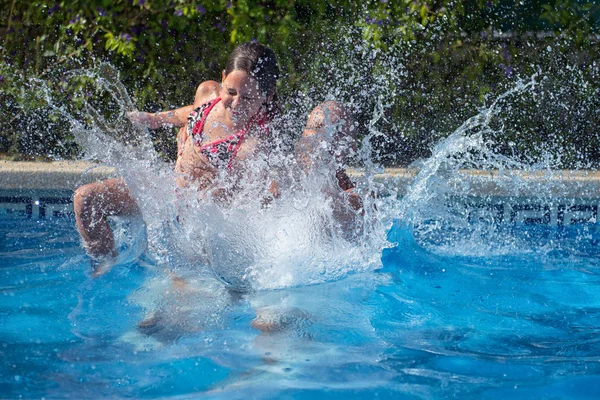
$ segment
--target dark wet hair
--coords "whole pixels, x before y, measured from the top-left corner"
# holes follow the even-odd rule
[[[276,83],[280,75],[280,71],[274,51],[268,47],[257,42],[253,41],[242,44],[236,47],[229,57],[225,69],[225,76],[233,71],[238,70],[244,71],[257,80],[260,90],[267,96],[276,95]]]

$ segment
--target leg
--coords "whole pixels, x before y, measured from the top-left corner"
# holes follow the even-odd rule
[[[306,170],[312,165],[313,157],[318,154],[324,142],[329,154],[334,157],[338,168],[342,170],[347,163],[349,158],[356,151],[356,144],[355,129],[352,123],[351,118],[342,105],[334,101],[327,101],[314,108],[308,118],[307,124],[297,145],[297,151],[298,159]]]
[[[352,123],[351,118],[343,106],[334,101],[327,101],[317,106],[310,114],[306,126],[298,143],[296,150],[297,159],[304,170],[308,171],[315,162],[330,162],[322,157],[332,157],[335,162],[335,177],[339,189],[328,193],[335,200],[333,210],[334,218],[344,225],[346,231],[352,231],[356,229],[360,220],[357,215],[363,215],[363,201],[360,195],[353,191],[354,184],[346,172],[348,160],[356,151],[356,130]],[[323,148],[327,148],[327,152],[322,152]]]
[[[89,255],[98,258],[115,254],[113,233],[105,217],[116,215],[131,215],[139,213],[139,209],[124,181],[118,177],[104,181],[88,184],[77,189],[74,198],[74,208],[77,227]]]

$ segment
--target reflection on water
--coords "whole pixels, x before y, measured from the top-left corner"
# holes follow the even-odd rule
[[[151,264],[134,263],[117,266],[103,279],[90,279],[88,262],[80,247],[72,221],[56,220],[41,223],[2,216],[0,234],[16,238],[19,250],[3,241],[0,256],[6,261],[0,272],[3,300],[0,313],[4,361],[1,365],[3,393],[11,398],[26,392],[38,396],[151,396],[203,394],[215,398],[254,396],[278,397],[296,393],[315,394],[426,398],[454,395],[469,398],[502,398],[509,390],[522,398],[537,397],[556,389],[559,397],[569,397],[568,387],[590,393],[599,374],[597,359],[600,300],[597,294],[600,277],[596,256],[581,245],[576,252],[549,252],[532,248],[528,253],[496,256],[459,256],[430,252],[412,240],[410,231],[396,226],[389,234],[400,245],[382,251],[382,269],[353,274],[342,279],[318,284],[243,293],[230,291],[209,273],[201,278],[189,278],[184,286]],[[12,227],[18,222],[25,232],[34,229],[38,235],[17,235]],[[63,239],[60,245],[43,239],[58,235]],[[577,243],[577,232],[571,232],[564,240]],[[514,236],[527,235],[527,230],[513,231]]]

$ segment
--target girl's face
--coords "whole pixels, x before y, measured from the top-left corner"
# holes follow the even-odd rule
[[[235,70],[227,75],[223,74],[221,100],[228,116],[233,123],[234,127],[239,129],[244,128],[248,122],[259,110],[261,106],[265,101],[265,97],[260,90],[257,80],[250,76],[246,71]]]

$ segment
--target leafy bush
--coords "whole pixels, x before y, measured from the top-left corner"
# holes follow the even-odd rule
[[[279,90],[287,112],[297,115],[300,122],[309,108],[325,98],[336,98],[349,106],[360,126],[362,136],[371,134],[376,156],[387,165],[405,165],[429,152],[430,145],[451,133],[465,120],[517,82],[537,73],[540,81],[535,93],[515,100],[513,107],[502,116],[502,134],[492,138],[499,152],[508,152],[531,162],[549,152],[565,152],[561,166],[596,166],[600,159],[598,131],[600,111],[599,6],[572,0],[510,2],[506,1],[388,0],[361,2],[338,0],[222,0],[216,1],[180,0],[94,0],[32,1],[0,0],[0,102],[0,152],[11,155],[71,158],[79,156],[63,111],[83,119],[82,104],[89,101],[109,113],[111,108],[94,89],[93,75],[80,74],[76,79],[72,71],[97,68],[105,61],[115,66],[139,109],[154,111],[190,104],[197,83],[209,79],[218,79],[227,56],[237,43],[255,39],[272,47],[278,55],[284,74]],[[173,131],[157,132],[156,144],[168,159],[173,157]]]

